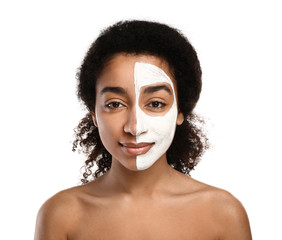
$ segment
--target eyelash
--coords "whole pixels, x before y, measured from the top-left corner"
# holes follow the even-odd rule
[[[151,102],[147,105],[147,106],[154,109],[160,109],[164,108],[167,104],[164,103],[159,101],[153,101]],[[157,107],[155,106],[154,108],[153,104],[154,104],[157,103],[157,104],[162,106]]]
[[[153,101],[148,104],[147,103],[147,107],[148,107],[154,110],[159,110],[165,107],[167,104],[164,103],[159,101]],[[115,101],[113,102],[111,102],[105,105],[106,110],[107,109],[111,109],[113,110],[118,109],[124,106],[121,102]],[[156,104],[159,106],[154,106]]]
[[[110,109],[117,109],[123,107],[121,106],[125,106],[120,102],[116,101],[112,102],[111,102],[105,105],[105,108]],[[114,104],[118,104],[119,106],[120,107],[114,106]]]

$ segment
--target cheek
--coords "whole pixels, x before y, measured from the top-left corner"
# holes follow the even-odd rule
[[[177,110],[176,106],[173,106],[166,115],[157,117],[148,116],[144,112],[140,112],[137,121],[137,126],[142,127],[145,132],[137,137],[137,143],[144,142],[153,142],[154,146],[144,155],[137,156],[136,165],[138,170],[143,170],[148,168],[154,164],[162,155],[166,153],[172,142],[174,136],[176,125]]]
[[[139,131],[144,131],[145,133],[146,138],[153,138],[150,140],[154,140],[156,141],[161,139],[170,138],[174,135],[175,126],[176,126],[177,111],[176,106],[173,105],[169,111],[163,116],[153,117],[146,114],[140,110],[138,115],[137,113],[137,128],[140,128]],[[141,139],[142,135],[141,133],[140,137]]]
[[[110,143],[116,138],[119,133],[119,131],[118,133],[120,121],[118,119],[114,119],[109,116],[105,116],[105,114],[102,114],[97,116],[97,120],[99,135],[105,147],[107,148],[109,144]]]

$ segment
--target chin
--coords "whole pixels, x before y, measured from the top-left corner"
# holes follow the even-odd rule
[[[152,167],[153,164],[149,165],[148,165],[140,167],[137,169],[135,170],[138,171],[143,171],[149,169],[151,167]]]

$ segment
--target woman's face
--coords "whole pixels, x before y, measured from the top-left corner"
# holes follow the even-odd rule
[[[100,137],[105,148],[111,153],[113,161],[117,161],[125,167],[131,170],[143,170],[152,166],[156,161],[162,157],[166,157],[166,152],[171,144],[174,136],[176,125],[182,124],[183,120],[183,115],[178,112],[176,99],[177,97],[175,81],[170,73],[168,64],[160,58],[147,55],[131,55],[119,54],[114,56],[104,68],[96,84],[96,100],[95,111],[93,114],[93,121],[98,128]]]

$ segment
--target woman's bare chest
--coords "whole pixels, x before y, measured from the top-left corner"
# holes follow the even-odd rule
[[[121,239],[125,240],[130,239],[141,240],[160,239],[164,240],[169,239],[185,239],[189,240],[206,239],[214,239],[215,231],[212,221],[206,213],[197,207],[197,205],[176,205],[156,204],[154,203],[150,204],[138,204],[125,206],[118,204],[110,206],[102,205],[98,208],[89,209],[83,213],[81,219],[71,233],[71,240],[85,240],[89,239],[93,240],[98,239]]]

